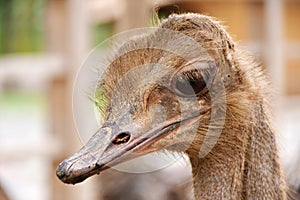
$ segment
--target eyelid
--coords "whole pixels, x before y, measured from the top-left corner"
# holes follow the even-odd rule
[[[182,73],[186,71],[190,71],[196,69],[200,71],[205,70],[207,70],[211,68],[211,63],[214,63],[211,61],[196,61],[192,63],[190,62],[184,65],[183,66],[180,71]]]
[[[213,65],[215,64],[213,60],[192,60],[187,63],[179,67],[175,72],[171,78],[174,78],[172,77],[178,74],[181,74],[187,71],[190,71],[194,69],[198,69],[200,71],[204,70],[208,70],[212,68],[212,64]]]
[[[197,77],[197,75],[201,75],[204,79],[205,77],[205,75],[209,74],[209,71],[211,71],[213,62],[211,61],[195,61],[194,63],[190,64],[183,65],[183,67],[175,73],[175,76],[182,76],[182,75],[188,79],[198,78]]]
[[[207,85],[210,85],[215,76],[211,75],[208,74],[215,73],[211,71],[217,70],[215,61],[211,60],[202,60],[194,59],[196,60],[192,60],[185,64],[181,66],[175,71],[173,75],[171,75],[169,80],[170,80],[169,84],[172,85],[172,81],[176,76],[180,76],[184,75],[185,71],[187,73],[193,70],[194,69],[199,70],[200,73],[203,78],[206,78],[210,76],[210,80],[205,80],[207,81]],[[186,76],[185,75],[185,80],[186,78],[188,79],[190,77]],[[196,65],[197,62],[198,68]],[[201,67],[198,65],[201,64]],[[204,66],[205,64],[205,68]]]

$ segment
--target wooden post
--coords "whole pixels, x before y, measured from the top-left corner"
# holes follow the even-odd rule
[[[151,7],[151,6],[147,0],[123,0],[125,1],[120,1],[120,3],[124,3],[124,7],[123,12],[120,16],[120,19],[117,20],[116,25],[116,31],[119,32],[130,29],[146,27],[150,25]]]
[[[10,199],[6,193],[3,189],[0,183],[0,200],[9,200]]]
[[[89,44],[89,24],[87,20],[86,13],[87,11],[85,2],[81,0],[47,0],[47,14],[46,19],[48,51],[53,54],[57,54],[63,59],[63,72],[60,76],[53,78],[51,85],[49,88],[50,113],[50,117],[52,121],[52,131],[56,140],[60,142],[61,144],[60,154],[54,159],[52,164],[53,168],[52,179],[52,195],[51,199],[60,200],[90,199],[90,195],[85,192],[87,186],[86,184],[71,186],[64,184],[56,178],[55,173],[56,167],[61,161],[77,151],[82,145],[76,132],[73,121],[72,108],[72,98],[73,84],[76,73],[88,52]]]
[[[284,92],[284,74],[283,39],[283,4],[282,0],[266,0],[265,3],[266,36],[265,34],[266,42],[266,47],[265,51],[266,59],[266,65],[270,75],[272,83],[278,93],[282,95]]]

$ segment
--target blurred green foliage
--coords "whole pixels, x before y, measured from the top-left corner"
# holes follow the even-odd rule
[[[92,42],[93,46],[95,46],[102,42],[106,39],[112,36],[114,31],[114,24],[111,22],[107,22],[105,23],[97,24],[97,25],[93,27],[93,31]]]
[[[45,37],[44,31],[45,31],[44,23],[45,17],[45,0],[0,0],[0,54],[19,52],[31,52],[42,51],[45,47],[44,37]]]
[[[2,93],[0,93],[0,110],[3,112],[7,110],[13,111],[11,110],[19,111],[26,110],[37,111],[41,112],[46,108],[45,104],[46,102],[45,97],[41,92],[37,91],[31,91],[13,90],[9,90]]]
[[[45,18],[46,20],[46,0],[0,0],[0,54],[12,53],[33,52],[37,52],[45,50],[46,46],[45,38],[47,37],[45,32],[46,28]],[[114,26],[112,22],[106,22],[108,23],[103,23],[93,26],[92,38],[92,42],[93,46],[97,45],[101,42],[110,37],[113,33],[113,28]]]

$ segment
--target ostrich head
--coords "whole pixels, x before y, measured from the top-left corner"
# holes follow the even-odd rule
[[[102,126],[79,152],[62,162],[57,169],[57,176],[65,183],[77,183],[109,167],[130,159],[163,149],[188,153],[189,158],[203,156],[213,147],[214,142],[218,143],[223,140],[220,136],[225,134],[223,130],[232,128],[228,124],[236,124],[247,111],[247,103],[237,97],[244,93],[242,87],[246,87],[237,63],[234,58],[235,54],[234,45],[230,37],[219,23],[207,16],[188,14],[182,15],[172,15],[161,23],[158,29],[152,33],[137,37],[123,44],[118,51],[118,57],[113,60],[107,69],[96,91],[96,104],[103,116],[104,122]],[[198,45],[192,45],[186,40],[193,40]],[[168,46],[167,50],[154,47],[158,46]]]

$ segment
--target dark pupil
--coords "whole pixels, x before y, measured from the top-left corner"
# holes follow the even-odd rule
[[[176,89],[181,93],[185,95],[194,95],[199,93],[206,87],[206,83],[205,82],[202,78],[187,80],[185,78],[181,77],[177,79],[176,84]]]

